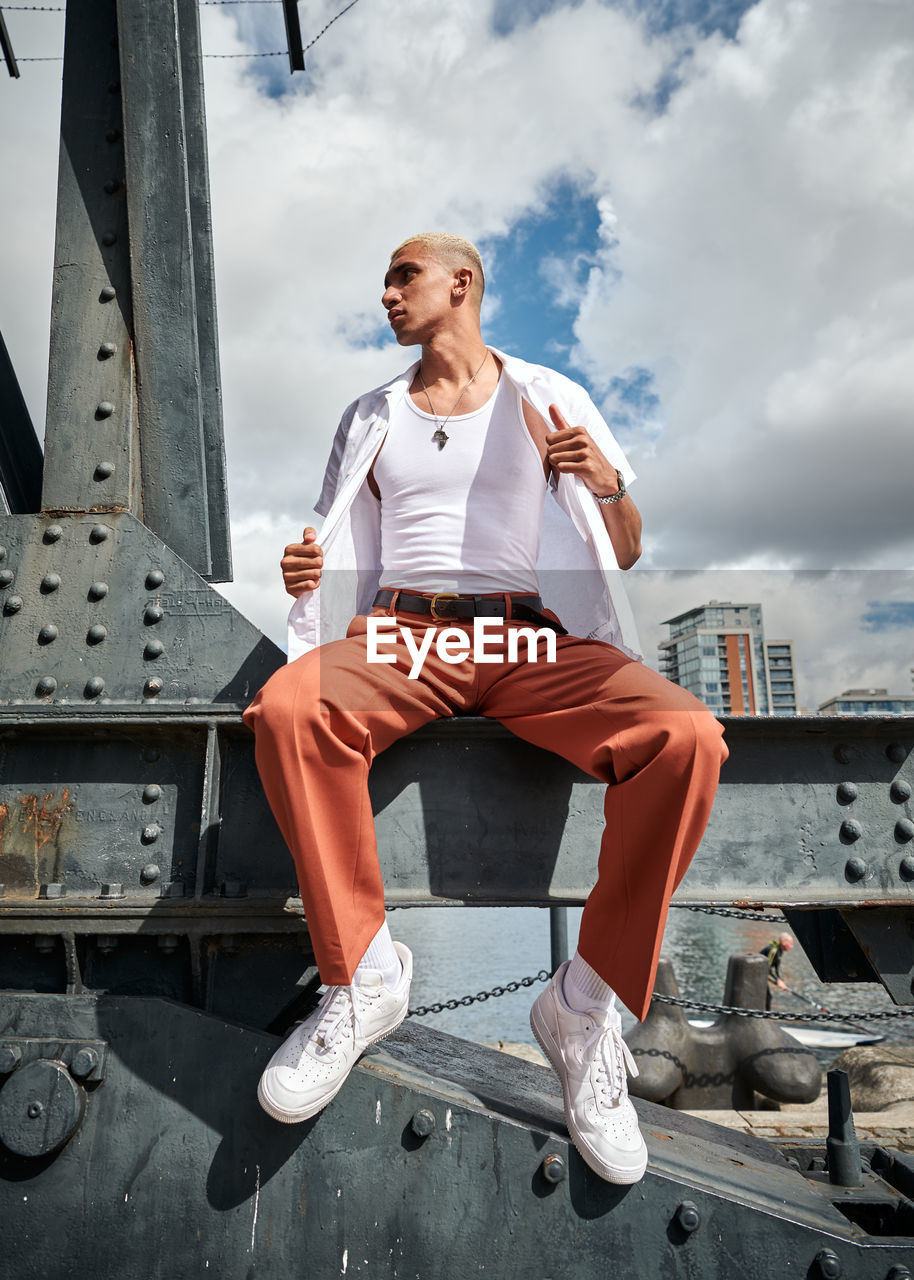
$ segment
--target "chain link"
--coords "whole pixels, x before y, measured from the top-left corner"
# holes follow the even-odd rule
[[[845,1013],[835,1013],[815,1011],[808,1013],[796,1013],[776,1011],[770,1011],[712,1004],[691,999],[674,997],[655,993],[651,1000],[661,1003],[710,1013],[732,1015],[751,1018],[771,1019],[783,1022],[826,1022],[849,1023],[856,1021],[877,1020],[914,1016],[914,1008],[896,1008],[878,1011],[849,1011]]]
[[[516,981],[509,982],[503,986],[497,986],[487,991],[425,1006],[409,1009],[407,1017],[421,1017],[431,1014],[464,1007],[515,992],[523,987],[527,988],[538,982],[548,982],[552,976],[547,970],[540,970],[536,975],[528,976]]]
[[[688,910],[693,912],[738,919],[752,920],[757,922],[784,923],[783,914],[765,914],[755,911],[718,907],[671,903],[672,907]]]

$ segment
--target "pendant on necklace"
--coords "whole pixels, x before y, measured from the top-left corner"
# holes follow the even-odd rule
[[[443,449],[449,438],[441,426],[439,426],[433,434],[432,439],[438,446],[439,452]]]

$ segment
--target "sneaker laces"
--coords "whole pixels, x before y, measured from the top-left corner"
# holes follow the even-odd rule
[[[611,1103],[627,1093],[627,1074],[636,1077],[639,1073],[631,1051],[622,1037],[617,1015],[612,1009],[600,1015],[591,1014],[594,1024],[593,1033],[584,1043],[582,1056],[596,1066],[596,1087],[607,1096]]]
[[[326,1003],[313,1033],[313,1040],[318,1050],[327,1053],[334,1051],[340,1042],[344,1028],[351,1025],[355,1037],[361,1033],[358,1001],[356,995],[357,983],[346,986],[336,986],[329,989],[325,998]]]

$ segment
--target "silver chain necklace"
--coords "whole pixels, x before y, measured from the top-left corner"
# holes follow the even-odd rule
[[[480,365],[461,391],[448,414],[443,420],[440,419],[433,405],[421,371],[421,362],[418,371],[419,379],[429,404],[432,414],[436,422],[436,429],[431,438],[433,442],[437,444],[439,452],[443,449],[449,438],[444,428],[455,412],[466,392],[478,376],[488,357],[488,349]]]

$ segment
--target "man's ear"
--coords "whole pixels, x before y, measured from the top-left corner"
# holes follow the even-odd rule
[[[467,268],[460,268],[455,274],[455,293],[463,294],[468,293],[472,284],[473,275],[471,270]]]

